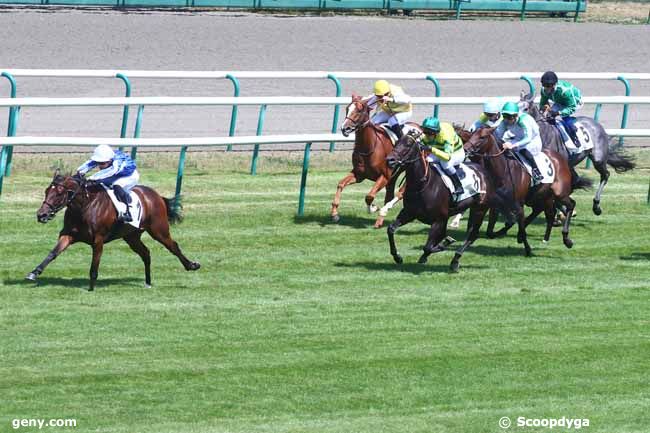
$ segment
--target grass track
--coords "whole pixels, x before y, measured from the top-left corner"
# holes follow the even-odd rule
[[[304,219],[295,218],[300,154],[262,157],[258,177],[244,175],[249,156],[192,154],[184,183],[186,220],[171,231],[189,258],[201,261],[202,270],[186,274],[176,259],[148,237],[143,238],[152,251],[153,289],[144,289],[142,262],[120,241],[105,247],[96,293],[86,293],[90,248],[76,244],[49,266],[36,287],[23,281],[23,276],[42,260],[54,243],[63,218],[41,226],[34,219],[55,156],[17,156],[15,173],[6,182],[0,205],[0,341],[0,432],[11,431],[12,418],[76,418],[78,428],[43,431],[126,432],[499,432],[499,418],[590,418],[589,432],[649,432],[647,361],[650,357],[650,221],[646,199],[648,170],[612,176],[603,199],[603,216],[590,213],[592,192],[577,193],[579,215],[572,230],[573,250],[564,248],[557,228],[548,246],[541,246],[542,224],[534,224],[529,231],[536,257],[527,259],[513,236],[498,241],[479,239],[465,255],[457,276],[446,272],[453,253],[434,254],[425,266],[415,264],[428,230],[417,222],[400,229],[396,240],[406,263],[397,267],[389,256],[385,230],[374,230],[362,204],[370,183],[348,187],[343,196],[341,225],[329,225],[327,215],[336,184],[348,166],[349,155],[314,154]],[[143,181],[169,197],[174,187],[173,158],[142,154]],[[640,165],[650,167],[650,155],[638,153]],[[512,427],[509,431],[535,432],[549,429]],[[68,164],[73,168],[81,155]]]

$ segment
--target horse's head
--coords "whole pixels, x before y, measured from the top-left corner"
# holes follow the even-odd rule
[[[526,95],[525,91],[521,91],[520,95],[520,99],[518,105],[520,112],[524,112],[529,114],[536,120],[538,120],[542,117],[538,107],[534,102],[534,94],[531,93]]]
[[[496,139],[493,133],[495,128],[481,127],[474,132],[464,144],[464,148],[469,158],[471,159],[476,156],[490,155],[490,153],[494,153],[494,149],[497,147],[496,143]]]
[[[341,131],[343,135],[347,137],[353,132],[354,132],[368,122],[370,118],[370,108],[367,103],[363,102],[361,97],[353,94],[352,97],[352,101],[346,108],[346,116],[341,126]]]
[[[412,130],[401,137],[387,157],[386,159],[388,166],[392,169],[397,169],[405,166],[415,161],[420,157],[421,145],[421,132],[417,130]]]
[[[45,189],[45,198],[37,213],[37,220],[41,223],[45,223],[54,218],[57,212],[65,207],[73,201],[76,196],[83,188],[86,180],[80,176],[76,176],[62,175],[57,168],[52,181],[49,186]]]

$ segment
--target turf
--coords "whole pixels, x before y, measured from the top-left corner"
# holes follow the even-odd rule
[[[35,286],[22,279],[50,250],[62,225],[61,215],[45,226],[36,222],[35,213],[59,156],[16,156],[13,175],[6,180],[0,204],[0,391],[0,431],[12,431],[13,418],[75,418],[78,427],[42,431],[121,432],[499,432],[499,418],[589,418],[588,432],[647,432],[650,428],[647,363],[650,358],[650,223],[647,203],[648,171],[641,168],[625,175],[613,174],[604,196],[602,217],[591,214],[592,191],[577,193],[578,215],[572,228],[573,250],[566,249],[556,228],[548,245],[541,245],[542,223],[529,229],[535,256],[527,259],[513,235],[501,240],[480,239],[463,257],[459,274],[447,273],[451,251],[431,256],[428,265],[416,265],[428,228],[416,222],[397,231],[397,243],[406,263],[398,267],[389,255],[385,230],[372,230],[373,216],[366,214],[363,199],[371,184],[353,185],[344,192],[339,225],[328,222],[329,206],[337,183],[349,167],[348,153],[314,153],[308,183],[306,217],[295,217],[301,154],[262,155],[257,177],[247,175],[248,154],[191,154],[183,186],[185,221],[171,230],[187,256],[202,263],[199,272],[186,273],[177,259],[145,235],[153,260],[153,288],[145,289],[142,262],[119,240],[105,247],[97,290],[86,292],[90,247],[76,244],[51,264]],[[175,186],[174,156],[141,155],[142,181],[170,197]],[[65,155],[66,167],[75,167],[82,155]],[[636,151],[640,166],[650,166],[650,155]],[[536,432],[550,429],[512,426],[509,431]],[[582,172],[594,179],[594,171]]]

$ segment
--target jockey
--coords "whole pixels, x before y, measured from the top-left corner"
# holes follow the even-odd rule
[[[465,152],[463,148],[463,143],[451,124],[447,122],[440,122],[437,117],[426,117],[421,126],[423,133],[422,143],[430,148],[431,154],[427,159],[431,162],[438,162],[445,172],[450,178],[455,188],[454,195],[457,200],[463,192],[463,188],[455,168],[465,159]]]
[[[501,104],[496,100],[492,100],[484,103],[483,109],[483,113],[479,117],[472,125],[468,131],[473,132],[478,129],[482,127],[497,127],[501,123],[502,119],[500,111],[501,109]]]
[[[385,80],[377,80],[374,85],[374,93],[362,99],[369,107],[374,108],[376,107],[376,111],[371,120],[373,124],[388,123],[391,130],[396,134],[398,138],[402,138],[402,127],[412,115],[412,110],[411,97],[404,92],[401,87],[390,84]]]
[[[508,140],[503,144],[503,148],[507,150],[514,150],[520,155],[525,158],[532,168],[532,174],[533,180],[537,183],[542,181],[543,177],[535,161],[534,157],[540,153],[542,149],[542,143],[538,124],[533,117],[525,113],[519,114],[519,109],[517,103],[513,102],[508,102],[502,107],[503,121],[497,128],[494,133],[498,140]]]
[[[552,102],[548,116],[554,118],[558,115],[560,115],[570,137],[578,148],[580,143],[577,137],[575,124],[576,118],[572,116],[578,109],[582,107],[581,94],[580,90],[570,83],[562,80],[558,81],[557,75],[552,71],[547,71],[542,75],[541,80],[542,86],[540,104],[540,110],[547,108],[549,101]]]
[[[126,154],[119,150],[113,151],[109,145],[100,145],[95,148],[91,158],[77,169],[78,174],[83,175],[92,169],[96,167],[100,170],[88,179],[92,180],[112,188],[115,194],[116,198],[126,205],[126,212],[122,214],[118,215],[118,220],[124,222],[132,222],[132,217],[130,213],[129,204],[131,200],[129,193],[139,180],[139,174],[136,168],[135,162]]]

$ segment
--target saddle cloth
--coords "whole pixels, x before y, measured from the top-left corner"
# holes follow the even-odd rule
[[[130,196],[131,200],[130,207],[130,212],[132,217],[132,221],[128,223],[136,228],[139,228],[143,215],[142,205],[138,195],[134,191],[130,191]],[[102,184],[110,198],[119,214],[126,212],[126,205],[117,199],[112,189]]]
[[[390,139],[394,147],[398,140],[398,139],[395,133],[392,131],[387,123],[384,123],[380,125],[384,130]],[[417,130],[419,133],[420,129],[412,123],[407,123],[402,126],[402,132],[405,136],[407,134],[412,130]]]
[[[527,172],[531,177],[531,186],[539,184],[550,184],[554,182],[555,176],[555,169],[551,161],[545,153],[541,152],[534,157],[537,165],[543,177],[542,181],[536,184],[532,179],[532,169],[526,160],[515,152],[513,152],[516,158],[525,168]]]
[[[456,169],[464,191],[456,202],[459,202],[478,194],[485,193],[484,187],[481,183],[480,178],[472,168],[464,163],[461,163]],[[452,194],[452,201],[455,188],[452,181],[439,164],[434,163],[433,165],[441,176],[445,185]]]
[[[570,154],[578,153],[589,150],[593,149],[593,141],[594,141],[589,132],[588,129],[583,126],[580,121],[576,121],[575,124],[577,130],[576,134],[581,145],[580,149],[576,147],[572,139],[569,137],[563,122],[557,120],[556,125],[560,132],[561,136],[563,137],[565,146]]]

